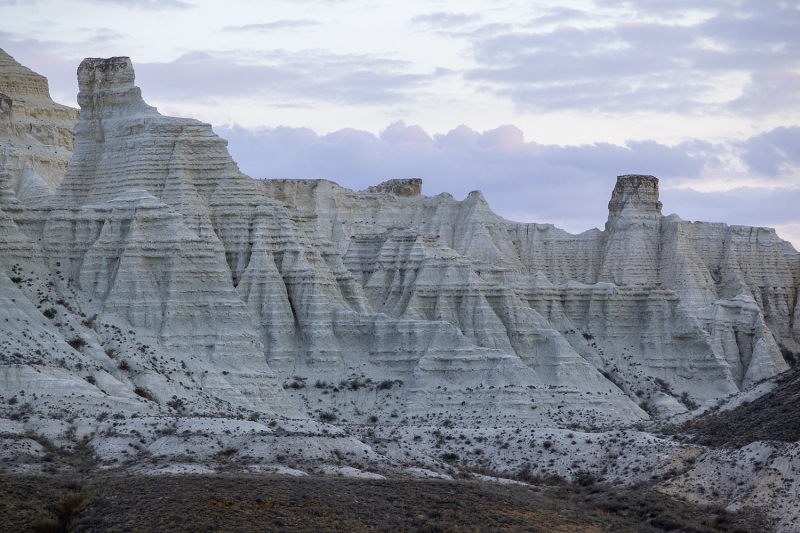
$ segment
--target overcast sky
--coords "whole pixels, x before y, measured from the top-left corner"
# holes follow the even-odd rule
[[[495,211],[517,221],[551,222],[573,232],[604,226],[608,199],[617,174],[644,173],[660,177],[664,214],[678,213],[681,218],[773,227],[800,250],[800,0],[585,0],[509,2],[489,0],[376,2],[367,0],[218,1],[192,0],[0,0],[0,46],[22,63],[49,78],[54,99],[75,106],[75,71],[82,57],[131,56],[145,99],[165,114],[198,118],[214,125],[244,172],[255,178],[327,178],[357,190],[390,178],[421,177],[425,195],[448,191],[459,199],[480,188]]]

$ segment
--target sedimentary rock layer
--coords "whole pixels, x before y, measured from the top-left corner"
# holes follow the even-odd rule
[[[99,402],[70,400],[68,381],[124,411],[148,410],[181,413],[246,413],[388,423],[477,425],[506,423],[607,425],[681,413],[696,403],[725,396],[786,369],[777,343],[797,343],[797,291],[800,268],[798,253],[769,230],[689,222],[661,215],[657,180],[651,176],[621,176],[612,194],[607,227],[574,236],[547,224],[518,224],[495,215],[477,190],[461,202],[448,195],[423,197],[421,180],[394,180],[355,193],[328,181],[255,181],[242,174],[209,124],[164,116],[143,101],[130,58],[85,59],[78,70],[80,115],[71,162],[54,196],[43,177],[30,168],[20,184],[7,179],[0,195],[0,225],[7,321],[0,326],[9,350],[0,363],[6,376],[1,394],[15,396],[22,388],[50,387],[66,399],[59,407],[85,416]],[[9,69],[12,87],[42,85],[35,75]],[[28,380],[32,368],[41,369],[52,381]]]
[[[21,65],[0,48],[0,181],[6,182],[6,186],[19,194],[22,188],[36,188],[40,190],[32,199],[30,191],[20,196],[20,200],[36,202],[44,190],[51,194],[59,184],[70,161],[74,143],[73,128],[79,119],[77,109],[57,104],[50,97],[48,83],[46,78]]]

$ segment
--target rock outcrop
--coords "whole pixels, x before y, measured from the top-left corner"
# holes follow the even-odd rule
[[[78,71],[80,115],[71,161],[54,195],[45,166],[28,165],[19,176],[7,169],[0,196],[0,298],[4,298],[0,395],[37,394],[27,408],[53,415],[91,416],[104,410],[239,415],[258,413],[273,416],[392,424],[477,426],[509,424],[604,426],[681,413],[696,403],[726,396],[788,368],[777,345],[797,346],[799,255],[770,230],[688,222],[661,214],[656,177],[621,175],[614,189],[606,228],[573,235],[546,224],[520,224],[497,217],[477,190],[460,202],[449,195],[423,196],[421,180],[393,180],[356,193],[327,181],[255,181],[242,174],[209,124],[162,115],[143,100],[129,57],[83,60]],[[36,75],[15,67],[4,70],[8,87],[36,86]]]
[[[46,78],[21,65],[0,48],[0,173],[0,178],[18,194],[23,187],[30,190],[19,198],[25,202],[31,200],[38,201],[45,191],[51,194],[59,184],[70,161],[74,145],[73,129],[78,120],[78,110],[54,103],[50,97],[48,82]],[[31,187],[38,190],[31,199]]]

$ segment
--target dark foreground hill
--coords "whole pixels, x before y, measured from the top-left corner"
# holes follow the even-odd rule
[[[796,367],[775,378],[777,385],[772,391],[750,402],[746,402],[734,409],[727,411],[714,411],[692,420],[680,428],[680,432],[693,435],[692,442],[708,446],[737,448],[759,441],[797,442],[800,438],[800,367]]]
[[[615,491],[603,486],[558,485],[547,487],[454,481],[385,480],[368,481],[336,478],[295,478],[272,476],[146,476],[98,479],[77,484],[54,478],[29,476],[4,476],[0,478],[0,532],[173,532],[206,531],[243,533],[269,531],[306,532],[338,531],[471,532],[639,532],[746,532],[767,531],[767,525],[759,517],[726,512],[722,508],[691,505],[643,486]]]

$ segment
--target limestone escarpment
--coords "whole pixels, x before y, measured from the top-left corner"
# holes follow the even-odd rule
[[[295,417],[318,416],[361,423],[374,416],[385,423],[478,425],[507,423],[606,425],[643,419],[680,413],[693,403],[726,396],[786,368],[777,344],[796,341],[798,257],[774,232],[684,221],[661,215],[657,180],[651,176],[620,176],[612,197],[607,228],[572,235],[547,224],[518,224],[495,215],[479,191],[458,202],[451,195],[422,196],[420,180],[393,180],[356,193],[326,181],[255,181],[242,174],[208,123],[164,116],[144,102],[129,58],[86,59],[78,69],[80,116],[72,159],[58,190],[51,196],[33,176],[20,187],[3,186],[0,204],[5,292],[15,310],[1,328],[12,350],[1,363],[10,376],[42,367],[64,388],[70,380],[126,410],[147,409],[181,413],[252,412]],[[65,403],[65,408],[87,410],[93,402]],[[20,388],[11,376],[4,385],[10,394]]]
[[[470,194],[462,203],[445,194],[433,198],[374,193],[374,188],[355,193],[323,181],[264,181],[261,188],[276,199],[317,213],[321,231],[345,250],[345,264],[356,274],[374,308],[394,316],[421,316],[449,321],[480,346],[495,347],[523,356],[534,351],[526,337],[543,323],[522,315],[532,309],[577,352],[633,397],[637,392],[665,409],[665,397],[712,398],[727,395],[788,367],[779,354],[778,345],[797,346],[796,316],[800,255],[768,229],[685,222],[675,215],[662,216],[656,177],[632,175],[619,177],[609,205],[609,220],[604,231],[591,230],[575,236],[548,225],[514,223],[492,214],[479,192]],[[747,326],[725,320],[714,326],[701,309],[718,302],[725,309],[737,294],[754,298],[758,309]],[[719,326],[728,338],[765,331],[759,324],[768,324],[759,361],[751,366],[753,349],[748,344],[713,341]],[[667,411],[685,409],[673,401]]]
[[[59,184],[69,163],[74,145],[73,128],[78,121],[78,110],[54,103],[50,97],[47,79],[17,62],[0,48],[0,168],[7,186],[19,194],[23,188],[39,190],[33,197],[29,192],[20,196],[20,200],[34,205],[40,201],[42,194],[51,194]]]

